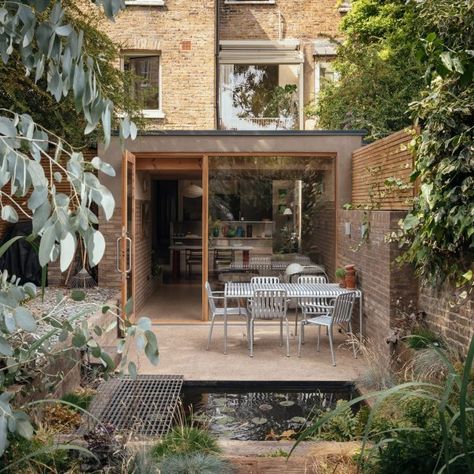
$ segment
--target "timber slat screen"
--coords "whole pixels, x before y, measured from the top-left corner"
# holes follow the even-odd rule
[[[368,206],[372,208],[382,209],[403,210],[411,208],[410,200],[413,196],[413,189],[409,178],[413,168],[413,157],[408,145],[413,138],[411,133],[402,130],[361,148],[353,152],[352,159],[352,203],[353,207],[362,206]],[[398,181],[404,183],[401,187],[394,184],[386,184],[387,178],[389,182],[392,177]]]

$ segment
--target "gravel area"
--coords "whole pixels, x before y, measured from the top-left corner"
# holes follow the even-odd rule
[[[54,315],[58,319],[65,319],[71,317],[79,311],[90,310],[91,314],[99,310],[101,305],[118,296],[118,289],[96,287],[91,289],[81,290],[86,292],[86,297],[84,301],[76,302],[69,298]],[[44,301],[41,297],[40,289],[38,289],[38,296],[24,305],[31,310],[37,319],[39,319],[50,312],[64,296],[70,295],[72,290],[56,287],[46,287],[45,292]],[[38,326],[38,335],[41,335],[51,330],[51,326],[42,321]]]

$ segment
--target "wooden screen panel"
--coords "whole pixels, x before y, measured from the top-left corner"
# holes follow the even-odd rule
[[[402,130],[361,148],[353,152],[352,159],[352,205],[376,207],[382,209],[402,210],[411,208],[411,200],[414,194],[410,181],[410,175],[413,169],[413,156],[408,146],[413,137],[410,131]],[[394,178],[411,187],[407,189],[401,189],[396,186],[391,186],[384,184],[388,178]]]

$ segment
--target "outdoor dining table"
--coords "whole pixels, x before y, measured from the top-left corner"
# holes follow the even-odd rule
[[[360,339],[362,343],[362,332],[363,318],[362,301],[363,295],[361,290],[357,289],[345,289],[334,283],[259,283],[258,284],[252,283],[230,282],[225,284],[224,297],[224,354],[227,354],[227,304],[228,300],[237,299],[245,299],[253,297],[255,290],[264,289],[271,289],[284,290],[289,299],[320,298],[336,298],[337,296],[346,292],[354,292],[356,297],[359,301],[359,323]]]

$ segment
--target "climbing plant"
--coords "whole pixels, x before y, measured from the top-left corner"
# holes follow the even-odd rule
[[[474,42],[474,3],[461,0],[420,0],[418,4],[418,20],[429,33],[422,40],[424,48],[420,51],[420,59],[426,66],[425,78],[427,86],[421,98],[413,103],[411,108],[414,119],[422,131],[413,141],[416,160],[412,180],[417,182],[420,191],[414,202],[414,208],[401,223],[400,243],[407,248],[400,261],[413,263],[421,279],[427,284],[438,285],[447,280],[465,287],[464,296],[473,289],[474,235],[474,142],[473,138],[474,116],[474,53],[472,49]]]

